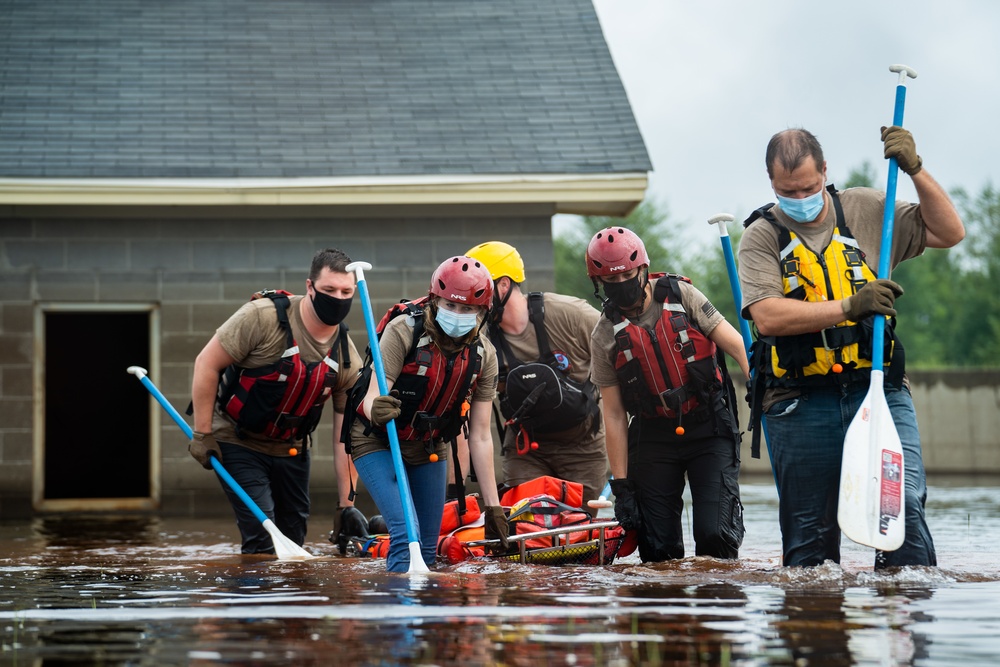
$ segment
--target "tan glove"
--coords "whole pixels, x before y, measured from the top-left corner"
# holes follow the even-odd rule
[[[509,528],[506,515],[502,506],[486,506],[484,514],[485,531],[484,535],[486,540],[500,540],[500,553],[506,553],[509,547]]]
[[[895,298],[903,294],[903,288],[893,281],[886,279],[877,279],[867,283],[859,289],[857,293],[848,297],[841,302],[844,313],[850,321],[857,322],[872,314],[895,316],[897,311],[893,308]]]
[[[196,432],[194,432],[188,447],[190,455],[201,464],[207,471],[212,469],[210,457],[214,455],[222,463],[222,457],[221,450],[213,435]]]
[[[907,130],[898,126],[883,127],[881,129],[881,138],[884,143],[884,157],[887,159],[895,157],[899,168],[912,177],[922,169],[922,160],[916,151],[915,142],[911,133]]]
[[[381,426],[401,415],[401,401],[397,398],[398,394],[394,389],[388,396],[379,396],[374,399],[371,408],[371,423],[377,426]]]

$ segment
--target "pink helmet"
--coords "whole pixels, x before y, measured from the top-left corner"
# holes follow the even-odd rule
[[[642,240],[632,231],[623,227],[610,227],[597,232],[589,243],[586,253],[587,274],[592,278],[612,275],[649,265],[649,258]]]
[[[489,271],[478,261],[467,256],[456,256],[442,262],[432,275],[429,293],[447,300],[469,305],[491,307],[493,292],[493,282]]]

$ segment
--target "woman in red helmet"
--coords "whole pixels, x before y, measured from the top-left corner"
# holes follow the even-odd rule
[[[445,500],[449,444],[467,428],[472,463],[476,471],[485,507],[487,539],[500,539],[506,548],[507,526],[497,492],[493,462],[493,443],[490,429],[491,409],[497,385],[497,360],[494,348],[480,333],[491,303],[493,288],[490,273],[475,259],[458,255],[443,262],[433,273],[427,297],[396,305],[383,320],[378,343],[391,396],[380,396],[377,383],[370,380],[350,434],[351,453],[360,477],[373,498],[388,527],[391,540],[386,569],[405,573],[409,567],[408,537],[385,427],[386,422],[395,418],[402,455],[412,495],[423,558],[428,566],[434,562]]]
[[[696,554],[724,558],[737,558],[744,532],[738,482],[740,463],[738,422],[734,390],[727,371],[723,352],[735,359],[745,374],[748,368],[742,337],[688,279],[675,274],[649,274],[649,258],[641,238],[625,227],[611,227],[596,233],[588,247],[585,261],[598,298],[604,302],[603,314],[592,334],[592,379],[601,389],[616,519],[627,529],[639,530],[639,555],[644,563],[684,557],[682,517],[685,476],[690,481]]]

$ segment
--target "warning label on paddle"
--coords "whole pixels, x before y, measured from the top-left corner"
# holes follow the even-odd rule
[[[886,535],[888,528],[888,520],[899,517],[902,500],[902,457],[900,453],[882,449],[881,460],[882,458],[880,493],[880,532]]]

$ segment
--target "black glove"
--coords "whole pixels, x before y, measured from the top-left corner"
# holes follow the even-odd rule
[[[883,127],[881,129],[881,138],[884,143],[884,157],[887,159],[896,157],[898,167],[910,176],[916,175],[922,169],[922,160],[916,151],[915,142],[911,133],[907,130],[898,126]]]
[[[626,530],[638,530],[641,526],[641,518],[635,494],[634,486],[629,479],[612,479],[610,482],[611,490],[615,497],[615,517],[621,527]]]
[[[841,305],[848,320],[857,322],[872,314],[879,314],[893,316],[897,314],[893,307],[895,299],[903,294],[903,289],[899,284],[887,279],[877,279],[863,285],[856,293],[843,300]]]
[[[509,528],[506,515],[502,506],[485,506],[484,521],[485,527],[484,536],[486,540],[500,540],[500,553],[506,553],[509,546]]]
[[[222,457],[221,450],[213,435],[196,432],[194,432],[188,447],[190,455],[201,464],[206,470],[211,470],[212,466],[209,458],[214,455],[222,463]]]
[[[745,400],[748,405],[752,408],[752,391],[753,385],[752,380],[747,379],[745,386],[746,388]]]
[[[387,423],[387,422],[400,416],[401,412],[401,402],[398,398],[398,393],[394,390],[387,396],[379,396],[374,399],[371,408],[371,423],[376,426],[381,426]]]

